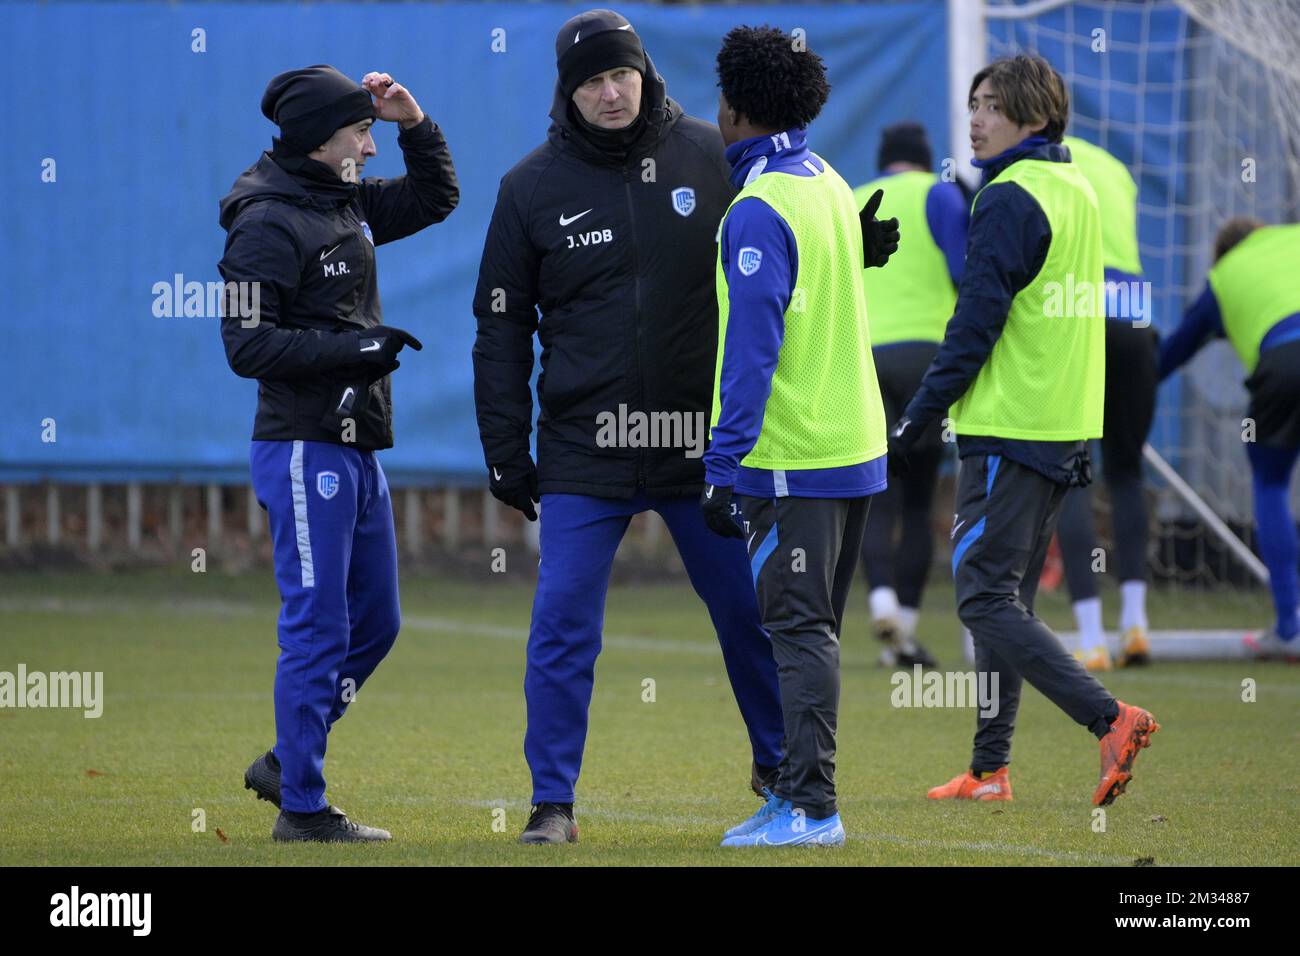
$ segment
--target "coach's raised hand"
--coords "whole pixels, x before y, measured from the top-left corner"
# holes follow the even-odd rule
[[[362,78],[362,87],[371,94],[376,115],[379,119],[399,123],[403,129],[409,129],[419,124],[424,119],[424,113],[410,92],[400,84],[396,83],[388,73],[371,71]]]

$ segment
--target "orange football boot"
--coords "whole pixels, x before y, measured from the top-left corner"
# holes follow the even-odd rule
[[[1113,662],[1107,646],[1102,645],[1086,651],[1082,650],[1073,651],[1073,656],[1082,663],[1086,670],[1090,672],[1099,672],[1110,671],[1113,667]]]
[[[1111,726],[1110,732],[1099,740],[1101,774],[1099,783],[1093,795],[1093,805],[1098,806],[1109,806],[1125,789],[1132,777],[1131,769],[1139,750],[1150,745],[1150,735],[1161,729],[1152,714],[1143,709],[1118,701],[1119,714]]]
[[[1121,643],[1121,652],[1116,663],[1120,668],[1145,665],[1150,662],[1151,655],[1149,639],[1145,628],[1135,626],[1124,631]]]
[[[967,799],[981,801],[1009,801],[1013,799],[1009,777],[1008,768],[1004,766],[993,773],[985,773],[982,778],[976,778],[970,769],[945,784],[930,789],[927,794],[928,799]]]

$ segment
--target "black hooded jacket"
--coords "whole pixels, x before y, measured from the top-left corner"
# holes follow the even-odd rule
[[[406,237],[447,217],[459,200],[459,186],[442,130],[427,118],[398,136],[408,173],[392,179],[367,178],[356,184],[344,182],[319,163],[286,153],[281,143],[241,175],[220,205],[220,223],[228,235],[219,269],[225,282],[258,283],[257,321],[243,319],[230,307],[221,323],[228,364],[240,376],[259,379],[259,400],[252,438],[264,440],[308,440],[350,444],[361,450],[384,449],[393,445],[390,380],[387,376],[368,384],[358,359],[362,330],[383,323],[376,278],[374,246]],[[339,427],[340,421],[330,417],[350,383],[362,394],[353,408],[354,431]]]
[[[702,447],[711,409],[717,338],[715,271],[717,228],[734,193],[718,128],[683,114],[647,56],[639,131],[625,152],[592,142],[557,86],[547,141],[504,175],[484,247],[474,302],[478,333],[473,350],[477,418],[487,466],[506,466],[528,456],[533,411],[530,384],[534,331],[542,344],[538,426],[539,492],[627,498],[641,490],[660,496],[699,494],[703,480]],[[599,437],[602,413],[618,417],[622,405],[625,413],[679,413],[703,424],[699,448],[649,447],[650,434],[611,446]]]

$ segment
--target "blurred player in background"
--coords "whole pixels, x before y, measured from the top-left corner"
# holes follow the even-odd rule
[[[880,214],[897,218],[902,239],[887,268],[862,270],[873,354],[888,426],[892,427],[917,389],[943,338],[944,328],[953,311],[964,262],[969,218],[969,201],[955,182],[945,182],[932,172],[932,151],[924,128],[916,122],[901,122],[883,130],[878,155],[880,177],[854,190],[855,200],[863,205],[876,190],[884,190]],[[921,599],[933,556],[932,506],[937,478],[945,447],[940,427],[928,427],[911,450],[908,474],[895,477],[887,490],[875,496],[862,545],[863,568],[870,588],[869,601],[873,630],[882,643],[881,664],[935,667],[933,658],[915,639]]]
[[[1260,657],[1300,658],[1300,584],[1297,567],[1300,556],[1295,517],[1288,504],[1289,485],[1300,450],[1300,224],[1270,226],[1244,216],[1227,221],[1217,235],[1206,287],[1186,312],[1177,330],[1162,343],[1159,360],[1159,377],[1162,382],[1213,337],[1226,337],[1245,367],[1250,403],[1242,435],[1251,469],[1259,552],[1269,572],[1276,619],[1272,630],[1245,638],[1250,651]]]
[[[1100,217],[1094,193],[1060,142],[1068,119],[1068,95],[1059,74],[1040,56],[1021,55],[992,63],[974,75],[969,94],[971,145],[984,180],[973,206],[966,263],[954,313],[934,361],[890,437],[890,459],[906,458],[921,429],[950,410],[960,461],[952,559],[959,618],[973,635],[977,671],[997,693],[996,708],[980,708],[970,769],[928,794],[931,799],[1011,799],[1008,765],[1023,679],[1099,738],[1101,771],[1092,802],[1106,806],[1125,790],[1136,754],[1159,727],[1149,712],[1117,701],[1067,650],[1033,610],[1039,577],[1066,490],[1090,481],[1087,441],[1102,432],[1104,375],[1103,261]],[[1072,297],[1066,309],[1062,291],[1092,289],[1092,303]]]
[[[1126,291],[1106,299],[1121,306],[1106,315],[1105,344],[1104,426],[1101,441],[1102,470],[1112,501],[1112,523],[1116,552],[1111,569],[1117,574],[1121,598],[1119,667],[1148,663],[1150,651],[1147,634],[1146,595],[1148,522],[1142,470],[1142,451],[1154,417],[1158,340],[1148,314],[1136,315],[1133,304],[1149,305],[1149,297],[1139,299],[1142,273],[1137,236],[1137,186],[1127,168],[1106,150],[1075,137],[1064,137],[1072,162],[1094,188],[1101,217],[1103,261],[1106,282]],[[1065,576],[1080,637],[1078,656],[1088,670],[1107,671],[1113,666],[1103,627],[1102,606],[1094,565],[1095,533],[1088,487],[1071,488],[1062,506],[1058,530]]]
[[[886,427],[871,353],[861,272],[864,265],[883,265],[899,241],[897,221],[874,222],[882,194],[876,192],[860,213],[848,184],[808,147],[806,128],[819,114],[830,92],[821,58],[809,50],[795,50],[789,35],[773,27],[738,27],[727,33],[717,57],[720,94],[718,120],[732,169],[731,182],[741,190],[722,219],[717,265],[719,336],[711,447],[705,456],[706,486],[700,504],[710,528],[722,536],[747,537],[754,584],[779,669],[787,750],[769,800],[754,816],[727,832],[723,846],[842,844],[846,837],[837,808],[834,774],[839,687],[839,634],[872,494],[886,488]]]
[[[594,10],[572,17],[555,40],[558,73],[547,141],[504,176],[484,247],[473,308],[479,325],[473,355],[478,423],[493,496],[536,521],[535,502],[541,499],[540,568],[527,650],[525,754],[532,774],[534,808],[520,841],[535,844],[574,842],[579,838],[573,806],[582,759],[609,578],[615,553],[633,515],[652,509],[664,519],[695,590],[708,607],[752,748],[751,785],[757,794],[774,781],[781,755],[782,722],[775,662],[759,617],[744,544],[711,535],[694,503],[705,478],[702,460],[718,331],[713,275],[717,224],[733,194],[717,128],[682,113],[628,21],[611,10]],[[632,415],[668,415],[692,430],[695,448],[679,441],[610,441],[602,438],[601,416],[618,416],[621,409]],[[531,458],[533,333],[542,343],[536,466]]]
[[[406,89],[385,73],[368,73],[361,86],[327,65],[278,74],[266,88],[261,111],[281,129],[272,149],[238,179],[221,204],[220,224],[229,232],[219,269],[225,281],[258,283],[261,310],[250,324],[229,309],[221,329],[229,365],[241,376],[260,380],[251,454],[252,482],[259,502],[269,515],[281,604],[275,689],[276,746],[247,769],[244,786],[282,809],[271,835],[275,840],[346,842],[390,839],[387,831],[355,824],[325,800],[324,761],[328,731],[395,642],[400,622],[395,535],[388,485],[375,452],[393,446],[390,375],[404,346],[421,347],[413,335],[382,323],[374,249],[445,219],[460,199],[457,179],[443,134]],[[360,179],[363,166],[376,152],[370,128],[378,118],[397,123],[407,175],[384,179]]]

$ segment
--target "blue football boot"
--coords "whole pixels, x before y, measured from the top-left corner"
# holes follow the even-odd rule
[[[838,812],[825,820],[814,820],[786,805],[776,812],[767,823],[748,833],[726,838],[721,846],[797,846],[801,845],[836,846],[843,845],[846,837]]]
[[[768,799],[757,812],[743,822],[731,828],[724,833],[724,841],[732,837],[741,836],[752,832],[766,825],[783,809],[792,808],[790,802],[778,797],[768,788],[764,786],[763,795]]]

